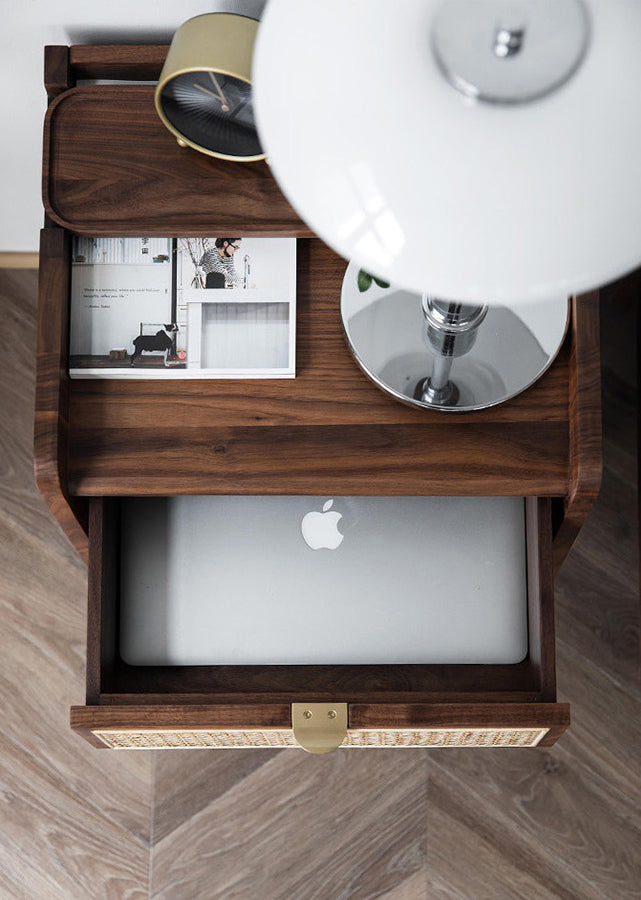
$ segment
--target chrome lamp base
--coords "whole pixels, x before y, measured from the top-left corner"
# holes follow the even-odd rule
[[[348,344],[359,366],[384,392],[409,405],[450,412],[467,412],[494,406],[515,396],[534,383],[551,365],[563,342],[569,318],[568,297],[555,297],[547,301],[509,306],[472,306],[415,294],[393,286],[381,287],[373,279],[367,291],[359,290],[358,267],[350,262],[344,277],[341,298],[341,314]]]

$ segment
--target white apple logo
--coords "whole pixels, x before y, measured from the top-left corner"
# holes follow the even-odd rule
[[[336,550],[343,541],[344,535],[339,532],[337,525],[343,514],[330,510],[334,502],[332,498],[323,505],[323,512],[313,511],[306,514],[301,523],[301,528],[303,537],[308,546],[313,550],[322,549]]]

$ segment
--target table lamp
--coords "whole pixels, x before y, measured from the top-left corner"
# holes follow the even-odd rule
[[[638,93],[641,83],[641,5],[635,0],[407,0],[395,5],[374,0],[326,1],[269,0],[258,34],[253,63],[254,101],[258,132],[274,176],[298,215],[331,247],[350,261],[343,283],[341,309],[348,342],[362,368],[384,390],[406,403],[446,410],[471,410],[499,403],[531,384],[550,364],[562,341],[567,321],[568,297],[597,287],[635,268],[641,260],[641,122]]]

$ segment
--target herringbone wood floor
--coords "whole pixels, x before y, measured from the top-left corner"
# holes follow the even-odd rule
[[[98,752],[68,730],[68,706],[83,702],[86,573],[33,487],[31,463],[37,273],[0,270],[1,345],[0,484],[0,898],[70,900],[92,898],[175,900],[346,900],[352,898],[463,900],[638,900],[641,896],[641,699],[639,691],[634,330],[636,279],[606,292],[603,324],[605,469],[602,493],[557,581],[558,682],[560,698],[572,703],[573,727],[556,746],[547,750],[341,751],[319,759],[297,751]]]

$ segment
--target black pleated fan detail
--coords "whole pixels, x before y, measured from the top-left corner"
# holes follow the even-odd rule
[[[207,72],[195,72],[178,75],[163,88],[161,95],[162,108],[167,119],[180,134],[203,148],[232,157],[248,157],[261,155],[262,151],[254,123],[251,96],[251,85],[230,76]]]

